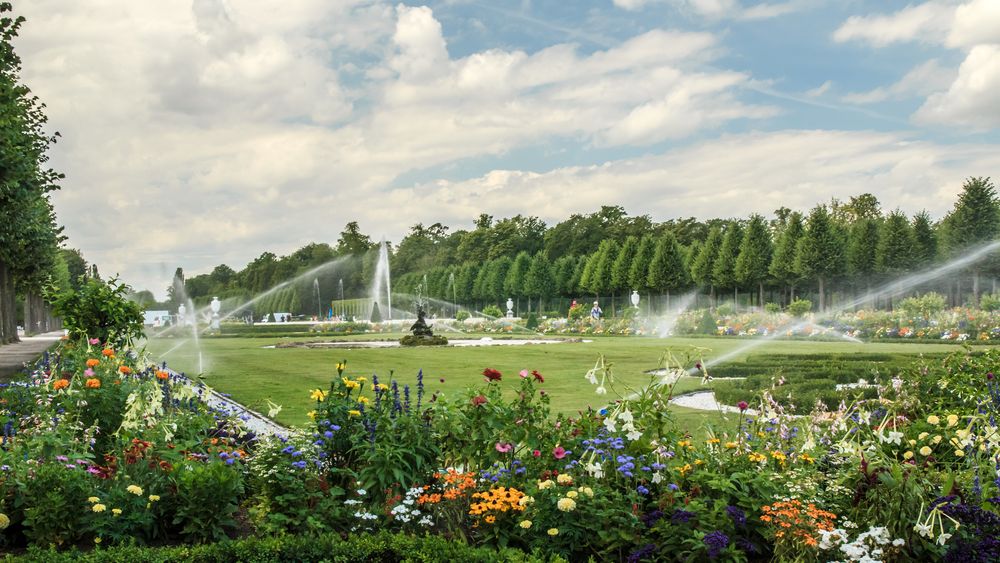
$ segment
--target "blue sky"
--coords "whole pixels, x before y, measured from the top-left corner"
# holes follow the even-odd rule
[[[944,216],[967,175],[1000,175],[1000,2],[993,0],[862,1],[858,0],[613,0],[582,2],[292,0],[276,11],[268,0],[175,0],[160,2],[36,0],[15,6],[29,19],[17,46],[25,62],[24,79],[48,106],[51,126],[63,135],[51,162],[68,176],[54,202],[71,244],[108,271],[161,295],[176,265],[197,273],[224,262],[237,269],[265,250],[284,254],[312,240],[334,243],[345,222],[358,219],[364,231],[396,241],[417,221],[468,229],[478,213],[536,215],[550,223],[612,203],[660,220],[682,216],[727,217],[770,212],[782,205],[805,210],[817,203],[871,191],[889,208]]]

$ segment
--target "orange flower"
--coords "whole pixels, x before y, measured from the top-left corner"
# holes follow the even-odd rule
[[[53,390],[58,390],[66,388],[69,386],[69,381],[65,379],[58,379],[53,384]]]
[[[123,374],[128,374],[132,373],[132,369],[127,366],[123,365],[119,367],[119,371]]]
[[[101,383],[100,379],[96,378],[90,378],[86,380],[85,385],[88,388],[92,388],[96,389],[101,387]]]
[[[164,371],[157,371],[156,374],[156,378],[161,380],[165,380],[169,378],[169,373]]]
[[[91,358],[86,361],[86,366],[90,368],[96,367],[100,362],[100,360],[92,358]]]
[[[112,357],[114,354],[114,352],[111,348],[107,348],[102,351],[102,354],[106,357]]]

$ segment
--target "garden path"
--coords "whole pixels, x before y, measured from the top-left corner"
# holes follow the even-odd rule
[[[287,435],[289,430],[264,415],[250,409],[225,395],[207,386],[200,387],[197,382],[177,372],[167,369],[175,376],[186,380],[193,388],[205,390],[198,394],[206,404],[215,409],[238,416],[244,423],[247,430],[259,436],[272,435]]]
[[[0,380],[6,380],[24,368],[26,363],[32,362],[59,340],[60,340],[64,333],[62,330],[33,336],[22,336],[20,342],[0,346]]]

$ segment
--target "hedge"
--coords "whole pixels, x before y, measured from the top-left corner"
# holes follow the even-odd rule
[[[559,558],[549,558],[509,548],[499,550],[469,546],[463,543],[438,536],[414,536],[383,532],[375,534],[361,534],[344,539],[338,534],[332,533],[320,536],[285,536],[244,539],[192,546],[146,547],[132,546],[98,547],[90,551],[45,549],[33,548],[21,555],[7,555],[2,561],[18,562],[60,563],[68,561],[102,563],[168,563],[178,561],[213,563],[237,562],[260,563],[289,561],[304,562],[352,562],[365,561],[385,563],[406,562],[488,562],[534,563],[566,561]]]

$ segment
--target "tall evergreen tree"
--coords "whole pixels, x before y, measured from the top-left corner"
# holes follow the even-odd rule
[[[929,215],[926,211],[922,211],[913,218],[913,231],[915,243],[914,252],[914,264],[918,267],[925,267],[931,264],[936,260],[938,251],[938,244],[937,235],[930,219]]]
[[[995,187],[988,177],[970,177],[966,181],[954,208],[945,219],[948,248],[951,253],[959,254],[972,247],[994,241],[1000,234],[1000,206]],[[979,300],[979,277],[983,267],[980,261],[971,266],[973,277],[973,289],[974,299]]]
[[[722,288],[732,288],[734,293],[734,306],[738,306],[738,296],[739,284],[736,274],[736,262],[742,242],[744,231],[741,224],[737,221],[732,221],[727,228],[723,237],[721,245],[712,270],[712,280],[715,286]]]
[[[597,259],[591,276],[589,281],[591,291],[598,295],[607,292],[614,291],[611,282],[613,264],[619,253],[619,245],[616,241],[608,239],[601,242],[597,252]]]
[[[825,292],[827,282],[844,270],[845,260],[844,242],[825,205],[819,205],[810,212],[803,235],[798,244],[795,264],[797,272],[805,279],[818,282],[819,311],[826,311]]]
[[[554,291],[554,280],[551,265],[544,251],[539,251],[532,257],[530,265],[526,275],[525,284],[525,292],[530,298],[536,298],[539,313],[542,313],[542,308],[543,300],[551,296]]]
[[[847,265],[848,271],[856,286],[863,287],[869,292],[873,277],[878,270],[877,263],[877,252],[880,235],[880,229],[878,220],[871,218],[862,218],[855,221],[851,227],[849,232],[847,252]]]
[[[709,286],[710,294],[710,298],[714,301],[715,291],[715,285],[713,279],[713,273],[715,264],[722,242],[722,231],[717,227],[712,227],[693,264],[691,271],[691,276],[694,282],[702,286]]]
[[[681,290],[690,285],[690,277],[684,266],[684,260],[683,251],[673,235],[667,232],[658,239],[653,259],[649,269],[647,284],[656,291],[666,292],[669,306],[670,292]]]
[[[735,266],[735,276],[738,283],[747,287],[758,286],[758,306],[763,307],[764,301],[764,283],[769,275],[769,270],[773,249],[773,245],[767,223],[762,216],[755,214],[751,216],[741,243]]]
[[[889,214],[879,229],[879,236],[876,254],[876,266],[879,272],[890,277],[898,276],[908,271],[913,267],[915,260],[914,253],[915,241],[908,218],[901,211],[897,210]]]
[[[629,278],[631,267],[639,250],[639,241],[638,237],[632,236],[628,236],[622,245],[612,266],[611,279],[611,289],[616,292],[627,291],[630,289]]]
[[[531,265],[531,255],[524,251],[518,253],[506,274],[506,277],[502,287],[503,293],[508,297],[513,297],[517,304],[517,309],[516,313],[520,315],[519,305],[521,297],[527,297],[525,286],[528,271]]]
[[[778,283],[787,287],[789,293],[788,298],[790,302],[794,297],[794,288],[800,277],[795,267],[795,261],[798,242],[804,234],[804,229],[802,221],[802,215],[798,212],[791,212],[786,217],[784,227],[779,234],[769,268],[769,275]]]
[[[644,235],[641,240],[629,270],[628,283],[630,289],[642,292],[650,288],[648,281],[649,269],[656,251],[656,241],[652,235]]]

